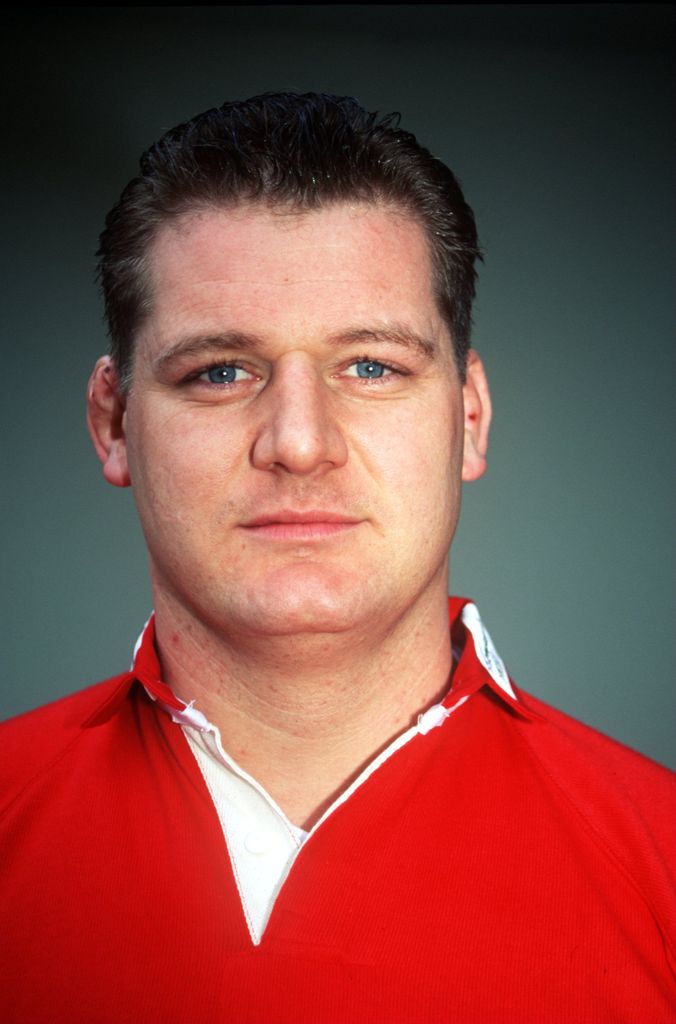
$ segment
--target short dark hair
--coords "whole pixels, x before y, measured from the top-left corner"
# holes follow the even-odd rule
[[[341,201],[385,202],[396,205],[415,217],[427,234],[434,268],[436,301],[450,332],[459,372],[463,380],[471,328],[471,309],[475,291],[475,261],[480,255],[474,217],[451,170],[400,127],[398,113],[383,116],[365,111],[354,99],[321,94],[271,93],[208,110],[167,132],[140,157],[140,174],[126,186],[116,206],[110,212],[100,239],[99,268],[112,354],[124,387],[128,386],[132,369],[134,336],[152,307],[148,284],[147,250],[161,226],[190,211],[253,202],[310,210]]]

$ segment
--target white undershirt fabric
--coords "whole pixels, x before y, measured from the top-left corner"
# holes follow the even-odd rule
[[[218,729],[214,725],[206,732],[183,724],[183,730],[201,771],[217,811],[228,849],[245,917],[253,942],[259,944],[277,894],[308,834],[294,826],[261,785],[247,773],[223,750]]]
[[[355,781],[340,794],[308,833],[294,825],[261,785],[238,765],[223,749],[218,728],[190,703],[180,711],[166,707],[173,720],[182,728],[209,790],[222,828],[249,931],[254,945],[260,943],[276,898],[300,850],[335,809],[348,799],[363,782],[398,750],[413,739],[440,725],[469,698],[464,696],[448,708],[437,703],[419,715],[416,724],[400,735],[364,769]],[[467,604],[462,611],[463,622],[472,634],[479,659],[501,688],[515,698],[506,670],[487,633],[473,604]]]
[[[448,715],[468,699],[464,697],[449,709],[435,705],[419,716],[418,724],[396,738],[331,805],[309,832],[293,825],[265,789],[236,763],[223,749],[218,728],[210,723],[206,729],[183,724],[182,728],[199,766],[215,805],[227,845],[247,924],[254,944],[259,944],[276,898],[302,846],[341,803],[397,750],[417,735],[423,735],[436,725],[440,725]]]

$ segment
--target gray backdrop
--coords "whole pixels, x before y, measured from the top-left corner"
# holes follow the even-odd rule
[[[404,124],[454,168],[474,206],[486,255],[476,314],[475,345],[483,353],[493,385],[495,418],[489,474],[468,489],[452,564],[452,590],[473,596],[514,678],[525,688],[663,762],[673,762],[673,549],[670,530],[673,354],[670,304],[673,156],[670,146],[668,49],[671,29],[668,5],[400,6],[335,6],[58,9],[5,12],[3,67],[11,82],[4,119],[3,319],[4,645],[2,712],[14,713],[124,669],[150,603],[143,544],[130,495],[105,485],[84,429],[83,398],[87,372],[106,344],[91,267],[102,218],[136,168],[139,152],[164,129],[221,100],[284,87],[354,94],[370,109],[401,110]]]

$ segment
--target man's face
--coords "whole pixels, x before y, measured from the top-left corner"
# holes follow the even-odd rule
[[[422,228],[405,214],[384,206],[339,204],[317,212],[299,213],[253,205],[192,214],[161,230],[150,252],[152,310],[138,337],[132,389],[126,403],[118,459],[126,462],[146,537],[158,605],[169,602],[219,632],[262,635],[382,630],[417,606],[446,599],[448,550],[458,517],[463,456],[463,391],[454,362],[451,342],[433,299],[430,257]]]

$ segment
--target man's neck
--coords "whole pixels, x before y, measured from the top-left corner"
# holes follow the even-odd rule
[[[229,637],[209,629],[175,601],[157,595],[157,641],[164,679],[182,700],[194,703],[220,731],[224,749],[267,790],[293,823],[309,828],[340,793],[393,738],[414,723],[419,712],[440,699],[447,690],[451,666],[451,654],[445,591],[407,612],[399,620],[376,632],[371,624],[363,635],[322,634],[276,637]]]

